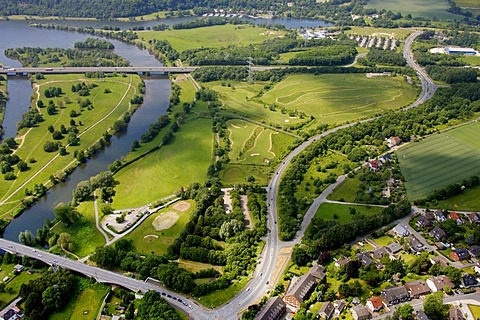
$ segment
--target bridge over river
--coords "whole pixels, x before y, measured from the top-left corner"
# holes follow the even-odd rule
[[[199,67],[168,67],[164,66],[162,67],[23,67],[9,68],[5,67],[0,70],[0,74],[14,75],[19,74],[32,73],[55,74],[69,74],[93,72],[115,73],[113,72],[122,73],[147,73],[145,72],[154,73],[191,73]]]

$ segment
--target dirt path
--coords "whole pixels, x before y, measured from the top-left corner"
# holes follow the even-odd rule
[[[246,195],[241,195],[240,198],[240,203],[242,210],[243,211],[246,223],[245,223],[247,228],[249,229],[253,229],[254,225],[251,215],[248,209],[248,196]]]

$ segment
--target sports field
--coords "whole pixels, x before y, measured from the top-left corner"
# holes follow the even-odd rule
[[[473,123],[448,131],[444,133],[431,136],[417,143],[413,143],[397,151],[400,167],[403,174],[406,180],[407,193],[410,200],[418,199],[424,197],[436,189],[444,187],[454,183],[460,182],[464,179],[474,175],[480,175],[480,141],[478,138],[480,135],[480,123]]]
[[[264,28],[247,25],[234,25],[228,24],[226,25],[205,27],[189,29],[182,29],[159,31],[137,31],[140,40],[136,40],[144,43],[153,39],[166,40],[171,44],[173,48],[180,52],[190,49],[204,48],[215,48],[226,47],[230,45],[237,45],[239,46],[260,43],[266,40],[284,35],[284,31],[277,31]]]
[[[418,90],[404,81],[402,77],[368,77],[364,74],[324,74],[316,76],[305,74],[289,76],[277,84],[260,98],[266,104],[275,104],[286,109],[288,114],[290,110],[297,110],[303,112],[308,116],[313,116],[320,122],[331,124],[337,124],[374,115],[374,114],[388,110],[397,109],[407,105],[414,100]]]
[[[371,8],[390,10],[393,12],[401,12],[403,15],[410,14],[414,17],[420,17],[431,18],[435,17],[442,20],[452,19],[462,19],[462,16],[451,14],[445,10],[449,7],[447,0],[369,0],[366,7]]]

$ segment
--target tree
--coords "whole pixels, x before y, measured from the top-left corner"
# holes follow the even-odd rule
[[[391,320],[414,320],[413,313],[414,310],[412,306],[408,304],[407,304],[400,306],[394,313]]]
[[[67,205],[63,203],[59,203],[55,208],[54,210],[54,214],[56,217],[58,219],[68,227],[75,223],[76,222],[81,218],[81,214],[73,207],[69,205]]]
[[[27,163],[21,160],[17,164],[17,168],[22,172],[28,170],[29,168]]]
[[[448,314],[449,306],[443,304],[443,292],[438,292],[427,296],[427,297],[424,303],[424,311],[427,316],[431,319],[440,320],[444,320],[448,319]]]
[[[60,234],[57,241],[57,245],[58,245],[63,249],[71,252],[72,250],[73,252],[73,243],[70,234],[64,232]]]
[[[236,234],[244,229],[244,224],[236,219],[233,219],[229,221],[225,221],[221,226],[220,229],[219,234],[223,239],[227,239],[236,235]]]
[[[123,120],[119,120],[115,121],[112,127],[113,131],[116,133],[121,132],[125,132],[127,130],[128,124]]]
[[[28,246],[32,246],[36,244],[35,238],[33,234],[30,230],[26,230],[22,232],[20,232],[19,237],[19,242],[23,244]]]
[[[78,202],[83,201],[89,198],[92,192],[92,190],[91,185],[89,181],[82,181],[78,183],[76,188],[72,191],[73,197],[75,202]]]

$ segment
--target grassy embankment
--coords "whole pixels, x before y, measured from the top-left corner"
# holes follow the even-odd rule
[[[353,220],[360,215],[370,216],[378,214],[384,209],[380,207],[364,206],[330,203],[325,203],[320,206],[313,219],[315,220],[322,219],[325,221],[336,221],[342,223],[347,222]],[[350,208],[356,209],[353,215]]]
[[[370,0],[366,6],[366,8],[372,8],[389,10],[393,12],[399,12],[405,15],[410,14],[414,17],[423,17],[431,19],[435,17],[441,20],[460,20],[464,17],[457,15],[445,11],[449,7],[447,0],[407,0],[403,1],[399,0]]]
[[[480,175],[480,168],[478,164],[480,161],[480,141],[477,139],[480,134],[480,124],[476,123],[472,123],[437,135],[432,135],[417,143],[412,143],[397,151],[400,167],[406,180],[407,194],[410,200],[423,198],[436,189],[448,186],[453,183],[461,182],[464,179],[476,175]]]
[[[97,79],[85,79],[76,75],[57,75],[45,77],[46,79],[38,81],[38,86],[34,93],[34,98],[32,102],[34,108],[39,97],[47,105],[49,100],[54,101],[58,111],[53,115],[48,115],[45,107],[40,110],[44,120],[31,129],[23,128],[17,134],[16,140],[19,144],[16,154],[29,165],[29,170],[23,172],[15,171],[16,179],[11,181],[3,181],[0,185],[0,201],[6,201],[0,207],[0,214],[5,217],[10,217],[16,207],[20,205],[20,201],[24,198],[26,189],[32,190],[35,184],[49,183],[49,177],[75,163],[74,152],[85,150],[93,145],[113,124],[117,120],[121,118],[126,111],[134,109],[129,103],[133,95],[138,93],[137,88],[140,80],[138,76],[107,78],[101,81]],[[66,148],[68,155],[60,156],[58,152],[47,153],[42,149],[46,141],[54,142],[52,135],[47,129],[51,124],[58,131],[62,125],[69,129],[72,118],[76,123],[80,140],[79,146],[70,146]],[[97,87],[90,89],[90,96],[82,97],[71,91],[72,84],[77,84],[82,82],[88,85],[95,83]],[[46,98],[43,92],[50,87],[60,87],[63,93],[60,97]],[[92,102],[93,108],[86,108],[77,116],[73,118],[69,114],[73,110],[80,112],[79,102],[87,99]],[[67,145],[67,138],[65,134],[62,140],[58,140],[63,146]],[[104,93],[105,89],[109,89],[111,93]]]

